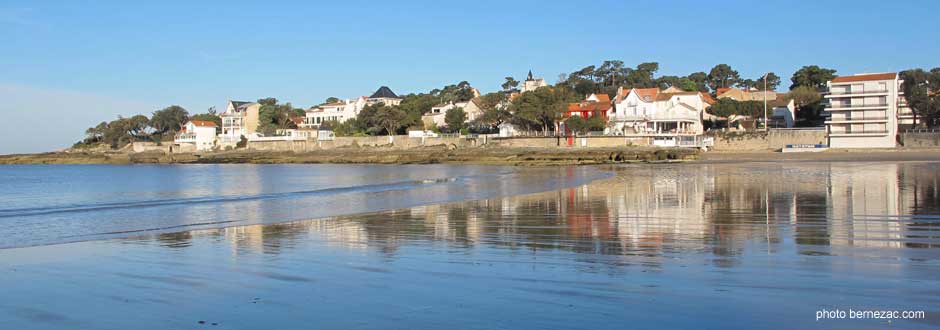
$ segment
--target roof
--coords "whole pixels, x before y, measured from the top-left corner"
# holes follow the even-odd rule
[[[336,107],[345,106],[346,104],[346,103],[341,101],[341,102],[328,103],[317,106],[319,107]]]
[[[376,92],[372,94],[369,98],[373,99],[378,98],[399,98],[389,87],[385,86],[381,86]]]
[[[596,93],[592,94],[598,98],[598,102],[610,102],[610,96],[607,94],[601,94]],[[590,96],[590,95],[588,96],[589,98]]]
[[[713,104],[717,102],[716,101],[710,94],[702,92],[700,92],[700,95],[705,102],[709,104]]]
[[[867,81],[893,80],[897,78],[897,73],[890,73],[864,74],[853,75],[849,76],[842,76],[834,78],[831,82],[836,83],[850,82]]]
[[[230,102],[235,109],[239,109],[245,107],[255,104],[257,102],[238,101],[231,101],[230,99]]]
[[[217,126],[214,122],[210,121],[196,120],[190,120],[195,126],[206,127],[217,127]]]
[[[641,100],[649,102],[654,100],[660,92],[659,88],[645,88],[641,89],[634,89],[637,93]]]
[[[718,88],[716,91],[716,96],[719,96],[735,88]]]
[[[303,124],[304,120],[304,118],[302,117],[292,117],[294,118],[290,118],[290,121],[297,125]]]
[[[661,93],[657,94],[655,100],[658,101],[663,101],[668,100],[672,98],[672,96],[679,95],[699,95],[699,92],[679,92],[675,93]]]
[[[568,112],[583,111],[606,111],[612,109],[612,104],[608,102],[584,102],[580,103],[569,103]]]

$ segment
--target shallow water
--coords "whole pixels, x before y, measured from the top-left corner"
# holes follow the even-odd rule
[[[458,329],[789,328],[863,329],[936,329],[940,320],[940,163],[783,163],[647,165],[616,167],[581,167],[555,170],[552,175],[563,177],[581,170],[615,174],[586,185],[534,194],[403,208],[391,211],[271,224],[229,227],[46,246],[0,250],[0,329],[90,328],[101,329],[229,328]],[[817,310],[877,309],[926,311],[926,320],[816,320]]]

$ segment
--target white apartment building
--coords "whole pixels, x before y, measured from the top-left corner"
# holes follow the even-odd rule
[[[911,113],[903,104],[903,94],[900,90],[900,81],[897,73],[878,73],[837,77],[828,82],[829,92],[825,97],[830,101],[826,110],[830,118],[825,122],[829,139],[829,145],[833,148],[891,148],[896,146],[900,113]]]

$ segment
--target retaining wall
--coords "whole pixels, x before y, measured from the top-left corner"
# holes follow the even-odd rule
[[[722,132],[708,135],[714,137],[715,144],[712,150],[721,151],[742,151],[773,150],[781,149],[790,144],[828,144],[825,130],[771,130],[768,132],[759,131],[745,132]]]
[[[940,132],[904,132],[899,135],[903,146],[913,148],[936,147],[940,147]]]

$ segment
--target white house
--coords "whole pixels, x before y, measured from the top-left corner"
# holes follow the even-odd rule
[[[220,136],[223,142],[236,142],[240,140],[243,135],[246,136],[256,132],[259,125],[259,115],[261,104],[255,102],[229,101],[226,108],[226,111],[220,114],[222,121],[222,130]]]
[[[201,151],[213,149],[216,145],[216,134],[217,126],[214,122],[198,120],[189,120],[182,128],[176,136],[173,143],[179,145],[179,150],[184,151]]]
[[[483,113],[479,98],[474,98],[469,101],[463,102],[450,102],[436,105],[432,107],[430,112],[422,116],[422,123],[427,127],[431,126],[432,124],[438,127],[446,126],[445,118],[448,110],[459,108],[463,109],[466,116],[465,122],[470,123],[481,117]]]
[[[341,123],[357,116],[362,109],[367,103],[367,99],[364,95],[359,98],[324,104],[317,106],[305,111],[305,117],[303,123],[297,126],[304,128],[308,128],[317,127],[323,123],[329,121],[333,121]]]
[[[700,92],[683,92],[667,93],[661,92],[658,88],[628,89],[620,87],[614,101],[615,108],[608,112],[608,133],[616,134],[635,135],[698,135],[703,133],[702,119],[708,115],[704,110],[713,103],[709,97]]]

